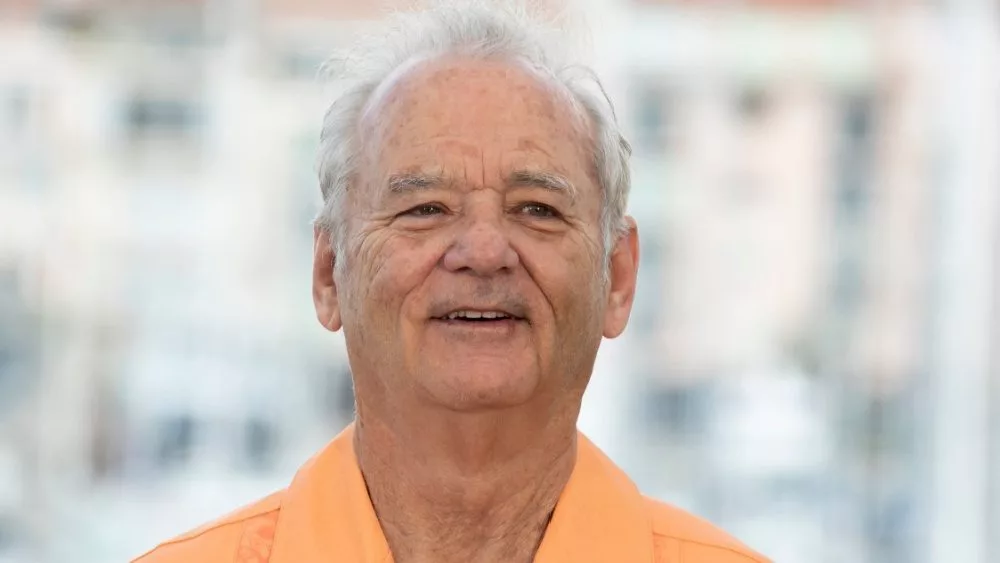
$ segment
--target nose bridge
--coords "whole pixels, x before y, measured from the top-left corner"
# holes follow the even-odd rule
[[[488,275],[505,268],[512,268],[517,262],[517,254],[511,246],[507,229],[503,219],[502,199],[490,194],[478,194],[486,197],[472,197],[463,211],[463,216],[456,226],[455,238],[445,257],[445,265],[452,270],[467,268],[481,275]]]
[[[502,199],[491,193],[479,194],[484,197],[470,197],[464,215],[460,229],[466,236],[484,236],[488,237],[497,236],[507,237],[502,224],[503,214]]]

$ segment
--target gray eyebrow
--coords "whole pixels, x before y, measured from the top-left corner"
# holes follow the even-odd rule
[[[507,176],[505,183],[509,187],[534,186],[564,194],[575,200],[577,193],[576,187],[564,176],[552,172],[521,169],[514,171]],[[439,174],[415,172],[416,173],[398,173],[390,176],[387,183],[390,192],[396,194],[403,194],[439,186],[446,180]]]
[[[575,186],[565,177],[556,173],[544,171],[526,170],[515,170],[508,177],[506,182],[508,187],[521,186],[535,186],[556,192],[566,194],[572,199],[576,199],[577,191]]]
[[[418,173],[401,173],[391,175],[387,183],[390,193],[401,194],[421,190],[440,185],[444,180],[442,176],[436,174]]]

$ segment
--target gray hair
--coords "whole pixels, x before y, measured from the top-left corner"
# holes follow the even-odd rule
[[[552,28],[530,15],[524,6],[505,2],[453,2],[438,2],[427,10],[395,13],[389,18],[387,33],[366,37],[351,50],[334,54],[324,66],[325,73],[343,83],[343,89],[326,112],[322,126],[317,166],[324,207],[314,223],[329,233],[338,256],[345,250],[346,221],[342,213],[349,187],[356,178],[362,151],[362,141],[359,137],[359,122],[380,85],[397,70],[417,60],[453,55],[495,60],[500,59],[525,65],[529,70],[554,80],[564,88],[590,121],[595,172],[603,194],[600,223],[606,261],[616,241],[628,231],[625,214],[630,184],[629,160],[632,150],[619,128],[612,104],[596,74],[586,66],[572,63],[561,53]]]

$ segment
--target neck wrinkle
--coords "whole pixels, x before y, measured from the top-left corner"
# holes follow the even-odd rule
[[[431,561],[531,561],[541,541],[556,504],[574,468],[577,450],[575,417],[552,417],[536,435],[516,431],[533,427],[513,424],[501,413],[485,415],[461,415],[443,438],[432,426],[415,431],[398,433],[380,420],[366,424],[359,420],[354,438],[354,451],[373,507],[396,563]]]

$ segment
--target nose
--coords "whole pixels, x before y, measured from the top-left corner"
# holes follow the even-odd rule
[[[480,276],[489,276],[505,271],[511,271],[519,262],[519,256],[512,246],[499,217],[494,213],[487,212],[467,217],[458,227],[459,231],[443,258],[443,266],[453,272],[467,271]]]

